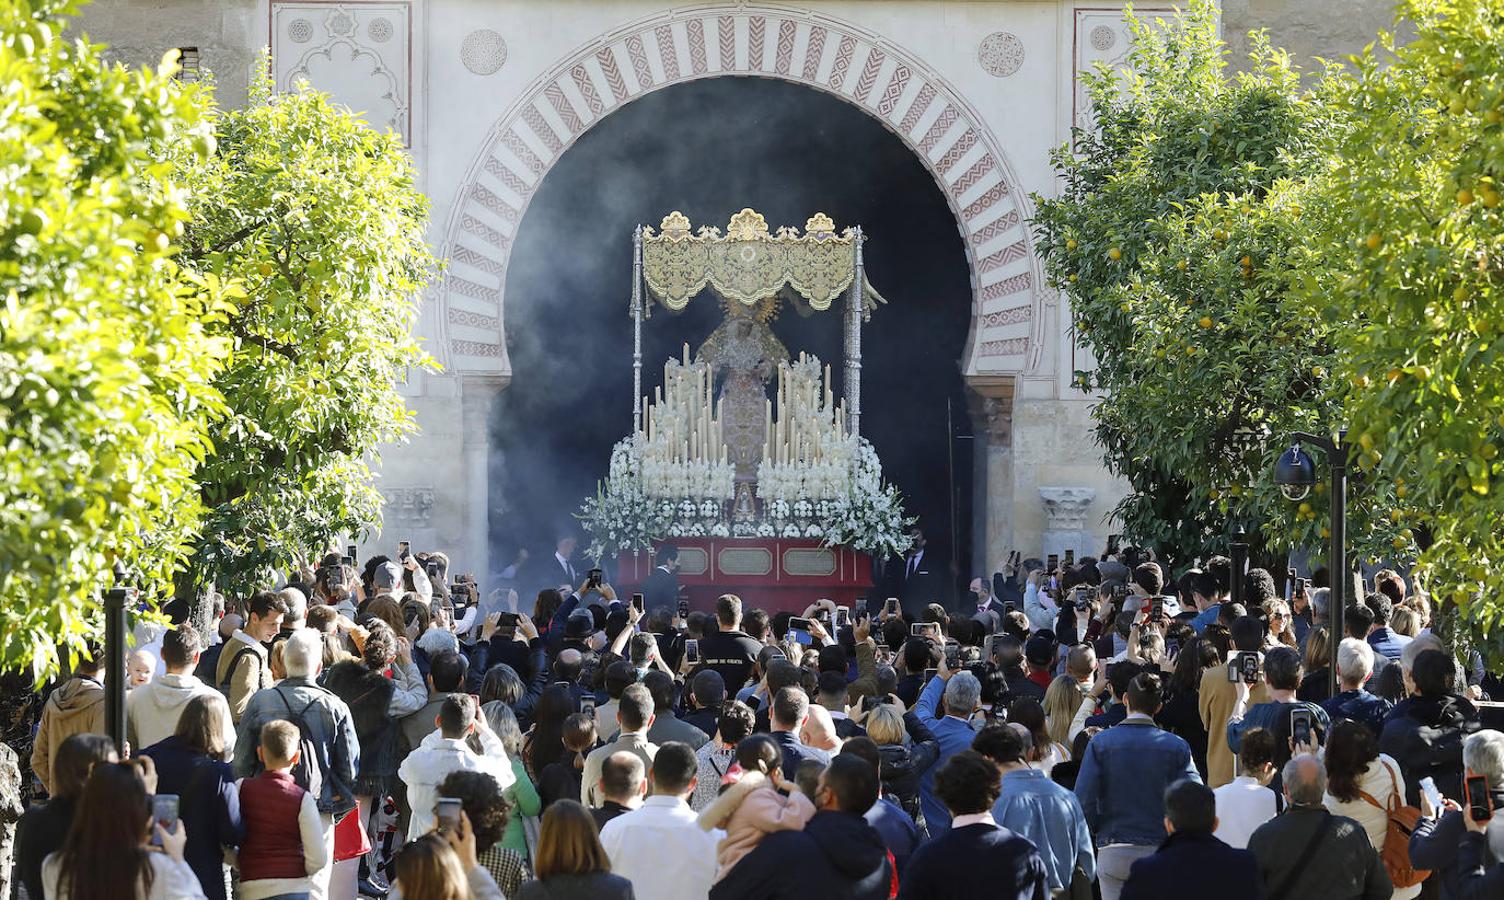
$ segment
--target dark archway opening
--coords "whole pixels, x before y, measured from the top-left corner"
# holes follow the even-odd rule
[[[547,556],[555,533],[574,524],[571,514],[606,472],[610,450],[631,428],[631,229],[638,223],[656,224],[669,210],[681,210],[696,225],[725,226],[732,213],[749,206],[764,214],[771,228],[802,225],[811,214],[823,210],[842,228],[860,223],[868,236],[865,259],[870,280],[888,300],[864,329],[863,434],[874,443],[885,467],[942,558],[956,548],[959,573],[970,572],[972,476],[971,431],[960,368],[970,321],[971,293],[963,244],[954,217],[929,171],[902,141],[865,112],[836,97],[799,84],[763,78],[717,77],[662,88],[612,113],[581,136],[545,177],[521,223],[506,276],[506,334],[513,374],[494,411],[491,477],[501,501],[492,515],[493,558],[504,565],[520,544]],[[657,306],[644,329],[644,393],[661,382],[663,361],[702,341],[720,320],[720,307],[706,294],[676,316]],[[842,319],[838,310],[802,317],[786,307],[773,329],[793,354],[809,350],[841,371]]]

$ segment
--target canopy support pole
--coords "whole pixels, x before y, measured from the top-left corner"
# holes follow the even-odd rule
[[[642,345],[643,297],[643,227],[639,225],[634,228],[633,241],[633,264],[632,305],[634,349],[633,358],[633,435],[642,429],[643,404],[642,387]]]
[[[863,248],[864,237],[860,226],[852,228],[853,235],[854,275],[846,309],[844,403],[849,433],[856,436],[860,432],[861,331],[863,315],[863,295],[864,273]]]

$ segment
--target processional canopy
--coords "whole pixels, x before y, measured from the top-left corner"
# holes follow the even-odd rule
[[[862,238],[858,229],[848,228],[838,233],[830,216],[818,212],[807,220],[803,233],[787,225],[770,234],[764,215],[746,207],[732,217],[724,234],[714,226],[702,226],[695,232],[688,218],[676,210],[663,218],[656,233],[650,225],[642,228],[642,274],[650,295],[669,310],[679,311],[708,286],[728,302],[727,314],[768,319],[777,298],[796,299],[815,311],[824,311],[853,286],[859,267],[856,245]],[[863,319],[870,317],[871,305],[885,302],[863,278],[863,294],[873,302],[862,308]]]

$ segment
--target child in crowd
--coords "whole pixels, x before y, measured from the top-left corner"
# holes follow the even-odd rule
[[[152,679],[157,667],[157,658],[150,650],[138,649],[131,653],[128,659],[127,668],[127,690],[132,689],[149,683]]]
[[[699,815],[699,825],[706,830],[725,828],[726,836],[717,847],[717,882],[725,877],[741,858],[753,851],[766,835],[780,830],[801,830],[816,812],[813,802],[798,786],[789,783],[782,775],[782,750],[768,734],[753,734],[743,739],[737,746],[736,763],[726,774],[735,782]]]
[[[240,900],[265,900],[286,895],[308,895],[314,887],[313,878],[331,862],[314,796],[295,783],[291,770],[300,760],[300,732],[293,723],[276,719],[262,726],[257,754],[266,770],[255,777],[242,780],[240,787],[240,806],[246,834],[237,856],[241,879]]]

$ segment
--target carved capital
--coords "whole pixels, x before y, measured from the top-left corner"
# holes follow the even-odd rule
[[[398,524],[412,528],[425,528],[429,526],[435,499],[435,489],[431,487],[396,487],[383,490],[384,504],[384,520],[387,527]]]
[[[1007,376],[974,376],[967,381],[972,390],[970,408],[974,429],[985,429],[989,448],[1011,448],[1014,396],[1014,380]]]
[[[1094,489],[1083,487],[1040,487],[1039,492],[1045,508],[1047,531],[1085,531],[1086,513],[1095,496]]]

